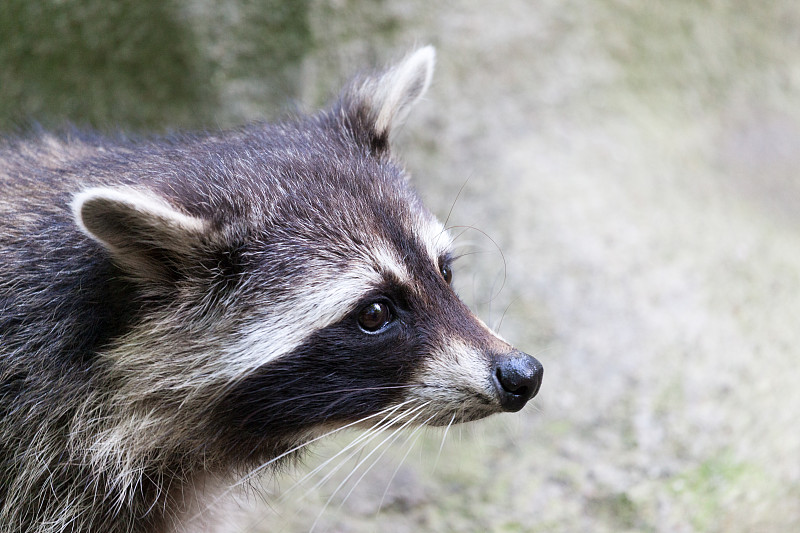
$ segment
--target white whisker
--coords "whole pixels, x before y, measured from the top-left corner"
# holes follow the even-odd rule
[[[272,459],[264,463],[249,473],[235,484],[231,487],[239,486],[251,479],[261,471],[277,461],[313,443],[338,432],[358,424],[382,414],[387,410],[392,411],[404,404],[399,405],[362,418],[358,420],[336,428],[301,444],[296,446]],[[410,400],[403,403],[411,402]]]
[[[392,426],[404,417],[414,412],[427,405],[427,403],[403,412],[393,418],[387,420],[388,415],[350,443],[332,457],[328,459],[298,481],[293,488],[301,485],[304,481],[317,473],[333,461],[352,448],[358,447],[349,454],[344,459],[313,486],[305,492],[302,498],[306,498],[313,492],[321,487],[325,483],[351,459],[373,440],[385,429]],[[403,405],[409,402],[405,402],[397,406]]]
[[[325,511],[332,500],[345,483],[352,477],[360,466],[374,453],[378,450],[380,446],[393,435],[406,427],[410,424],[421,414],[418,412],[414,416],[399,427],[388,437],[375,448],[366,455],[354,468],[351,473],[346,476],[334,490],[327,500],[323,507],[317,516],[308,533],[312,533],[316,526],[320,518]],[[413,410],[412,411],[418,411],[426,406],[430,402],[427,402],[422,404]]]
[[[389,442],[371,465],[364,470],[364,471],[354,483],[339,505],[340,509],[361,481],[367,474],[381,459],[391,447],[396,440],[400,437],[401,433],[416,417],[415,416],[394,431],[385,439],[378,444],[375,449],[354,467],[354,472],[365,462],[374,451],[382,447],[388,440]]]
[[[389,416],[392,412],[414,400],[407,400],[399,404],[382,410],[355,421],[336,428],[296,446],[260,465],[249,472],[239,480],[229,486],[201,509],[194,514],[188,521],[190,523],[198,519],[208,510],[217,505],[235,489],[241,486],[251,480],[262,471],[281,459],[292,454],[307,446],[324,438],[373,418],[377,417],[389,412]]]
[[[436,459],[433,466],[432,471],[435,471],[439,461],[445,442],[448,432],[454,421],[457,413],[453,413],[450,421],[446,427],[443,435],[441,444],[438,451]]]
[[[391,484],[411,451],[422,434],[421,431],[438,413],[434,413],[434,414],[417,427],[407,438],[401,446],[405,446],[413,437],[413,440],[390,477],[386,487],[383,493],[376,512],[376,516],[379,514],[386,497]]]

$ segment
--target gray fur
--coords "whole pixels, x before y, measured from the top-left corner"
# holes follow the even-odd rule
[[[0,336],[0,523],[3,531],[149,532],[175,530],[196,503],[190,497],[207,480],[225,480],[284,453],[325,429],[356,421],[410,400],[431,424],[471,420],[522,405],[501,405],[493,372],[497,361],[515,352],[467,311],[439,273],[449,259],[446,232],[415,196],[401,167],[388,152],[388,135],[429,85],[434,51],[426,47],[384,73],[354,82],[334,106],[312,117],[218,133],[139,141],[102,138],[73,132],[59,137],[45,134],[5,141],[0,148],[1,219]],[[378,297],[397,305],[389,333],[359,332],[354,318],[363,306]]]

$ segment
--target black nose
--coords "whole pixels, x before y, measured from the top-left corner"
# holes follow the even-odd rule
[[[537,394],[541,385],[543,373],[543,366],[537,359],[522,352],[515,350],[494,359],[494,384],[497,391],[501,406],[505,411],[514,412],[519,411],[527,402],[531,398]]]

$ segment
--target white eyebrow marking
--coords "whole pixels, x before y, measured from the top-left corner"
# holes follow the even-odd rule
[[[220,359],[218,371],[234,380],[271,361],[292,352],[314,333],[340,321],[348,314],[367,292],[384,281],[383,276],[372,266],[358,262],[338,272],[330,272],[327,276],[318,278],[309,283],[299,283],[292,297],[269,307],[269,314],[253,321],[244,328],[239,341],[229,346]]]
[[[433,217],[427,218],[420,217],[416,226],[416,232],[425,247],[428,254],[436,269],[438,270],[440,258],[448,253],[451,248],[453,239],[449,231],[445,228],[443,224]]]
[[[404,261],[394,249],[386,246],[379,246],[372,249],[368,252],[374,262],[375,268],[380,272],[388,272],[396,278],[399,282],[409,285],[412,283],[412,277]]]
[[[395,249],[373,241],[357,252],[347,266],[333,272],[323,259],[315,269],[321,275],[313,280],[299,282],[291,297],[270,307],[268,315],[252,322],[244,328],[240,340],[226,349],[219,366],[219,372],[233,379],[246,374],[256,368],[291,352],[299,346],[312,334],[340,321],[359,303],[366,293],[385,282],[387,272],[401,283],[412,285],[412,278],[410,272]]]

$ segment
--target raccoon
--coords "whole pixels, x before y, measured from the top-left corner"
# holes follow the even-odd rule
[[[443,425],[521,409],[540,389],[543,366],[496,335],[461,302],[451,287],[453,256],[447,230],[421,203],[401,165],[390,154],[389,137],[430,85],[435,53],[425,46],[384,71],[356,78],[330,107],[314,115],[220,132],[135,140],[72,132],[57,136],[41,132],[3,141],[0,147],[0,266],[0,529],[4,532],[158,532],[194,529],[186,521],[207,480],[226,480],[274,459],[288,460],[295,450],[333,428],[389,423]]]

